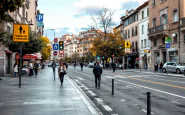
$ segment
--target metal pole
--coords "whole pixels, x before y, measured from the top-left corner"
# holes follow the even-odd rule
[[[168,74],[168,63],[167,65],[167,76]]]
[[[56,72],[55,71],[56,67],[54,69],[54,82],[55,80],[55,74]],[[54,56],[54,60],[55,66],[56,66],[56,61]]]
[[[114,95],[114,79],[112,79],[112,95]]]
[[[185,75],[185,66],[184,68],[184,77]]]
[[[128,59],[128,53],[127,56],[127,72],[128,70],[128,62],[129,64]]]
[[[20,68],[19,81],[19,89],[21,86],[21,82],[22,70],[22,43],[20,43]]]
[[[150,92],[147,92],[147,115],[151,115],[151,96]]]
[[[178,30],[179,36],[178,34],[179,38],[179,64],[180,62],[180,17],[181,19],[180,14],[180,0],[178,0],[178,6],[179,8],[178,9],[179,13],[178,11],[179,15],[178,17],[179,19]]]

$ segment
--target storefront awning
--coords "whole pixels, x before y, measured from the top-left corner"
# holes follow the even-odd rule
[[[32,54],[31,54],[28,54],[24,55],[22,59],[42,59],[37,56]],[[16,59],[19,59],[21,57],[18,55],[16,55]]]

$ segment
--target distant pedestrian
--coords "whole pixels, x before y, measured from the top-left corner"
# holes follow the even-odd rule
[[[63,86],[64,76],[66,73],[66,66],[61,62],[58,69],[58,74],[61,82],[61,86],[62,84]]]
[[[39,65],[37,61],[36,60],[34,64],[35,76],[37,76],[39,67]]]
[[[160,66],[160,74],[162,72],[163,64],[161,61]]]
[[[115,73],[116,65],[115,63],[112,64],[113,72],[114,73]]]
[[[56,64],[54,60],[51,66],[52,66],[54,76],[55,76],[55,72]]]
[[[154,67],[154,72],[158,71],[158,64],[157,61]]]
[[[13,67],[14,76],[12,77],[16,77],[16,76],[18,72],[18,67],[16,62]]]
[[[99,86],[97,87],[100,88],[100,84],[101,80],[102,69],[99,64],[99,62],[97,62],[93,69],[93,72],[95,76],[95,87]]]
[[[29,72],[30,70],[29,75],[30,77],[33,76],[33,66],[32,62],[30,62],[29,67]]]
[[[82,72],[83,70],[83,62],[80,63],[81,69]]]
[[[76,63],[74,63],[74,70],[76,67]]]

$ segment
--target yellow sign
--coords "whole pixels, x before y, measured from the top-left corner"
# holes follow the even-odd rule
[[[126,41],[125,42],[125,48],[130,48],[130,42]]]
[[[96,56],[96,52],[93,52],[93,56]]]
[[[110,58],[108,58],[107,60],[109,63],[110,59]]]
[[[13,41],[16,42],[29,42],[29,25],[25,24],[14,24],[13,35]]]
[[[146,51],[148,50],[144,50],[144,53],[148,52]]]

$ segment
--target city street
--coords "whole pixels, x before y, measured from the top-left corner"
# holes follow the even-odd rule
[[[152,114],[157,115],[185,115],[185,78],[183,74],[179,75],[175,74],[170,74],[170,76],[166,76],[166,74],[161,74],[150,72],[129,72],[121,70],[118,70],[114,73],[112,73],[112,70],[103,70],[103,73],[101,81],[101,85],[100,89],[95,88],[94,77],[93,73],[91,68],[84,67],[83,72],[78,65],[75,70],[72,66],[69,65],[68,74],[79,86],[105,115],[107,111],[109,114],[130,115],[145,115],[147,111],[147,92],[151,92],[151,108]],[[112,96],[112,79],[114,79],[114,88],[115,86],[114,96]]]

